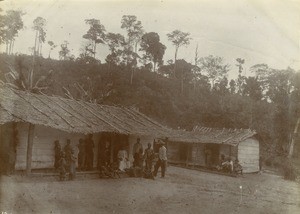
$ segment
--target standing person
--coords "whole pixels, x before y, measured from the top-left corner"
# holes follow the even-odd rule
[[[81,138],[80,140],[79,138],[78,151],[79,149],[78,158],[78,169],[79,171],[84,170],[85,160],[86,153],[85,148],[84,140]]]
[[[139,166],[137,167],[142,167],[141,164],[142,166],[141,162],[142,162],[141,160],[143,152],[143,147],[141,143],[140,142],[140,138],[137,138],[137,142],[134,144],[133,149],[133,159],[134,157],[133,167]]]
[[[60,181],[64,181],[66,178],[67,160],[66,162],[65,156],[65,152],[63,151],[62,150],[61,155],[59,162],[58,161],[59,165],[60,179]]]
[[[154,152],[152,148],[151,147],[151,143],[148,143],[148,148],[146,148],[144,153],[145,165],[145,170],[149,172],[153,171],[152,170],[152,164],[154,157]]]
[[[70,139],[67,139],[67,143],[64,148],[65,156],[67,164],[69,167],[71,156],[72,148]]]
[[[69,170],[69,180],[73,180],[75,178],[76,174],[76,158],[74,148],[73,150],[72,148],[70,157]]]
[[[93,154],[94,143],[92,137],[94,136],[91,134],[90,133],[87,137],[86,142],[85,140],[86,152],[86,166],[87,170],[92,170],[93,168],[94,152]]]
[[[54,166],[55,170],[58,170],[59,166],[59,162],[61,155],[62,150],[61,152],[61,146],[58,140],[55,140],[54,143],[55,144],[54,149],[55,157]]]
[[[164,142],[161,141],[160,143],[159,154],[159,158],[155,166],[154,173],[155,178],[157,175],[157,173],[160,166],[161,168],[161,177],[164,178],[165,176],[166,167],[167,161],[167,150],[165,146],[164,147]]]

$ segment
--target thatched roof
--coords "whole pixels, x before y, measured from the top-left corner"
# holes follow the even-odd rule
[[[128,108],[96,104],[57,97],[34,94],[29,92],[17,90],[4,85],[0,85],[0,124],[4,124],[10,122],[28,122],[33,124],[42,125],[49,127],[54,128],[68,132],[82,133],[86,134],[90,133],[105,132],[110,132],[126,134],[148,135],[152,135],[156,137],[165,137],[169,136],[172,130],[158,123],[136,110]]]
[[[253,136],[257,132],[246,129],[237,130],[229,129],[216,129],[201,127],[197,127],[191,132],[180,130],[173,130],[162,125],[136,110],[130,108],[102,105],[58,97],[34,94],[29,92],[17,90],[0,83],[0,125],[10,122],[26,122],[38,125],[41,125],[69,132],[88,134],[90,133],[109,132],[124,134],[130,134],[152,136],[156,138],[163,138],[168,137],[171,141],[193,143],[215,143],[236,145],[245,139]]]
[[[168,139],[172,142],[192,143],[201,144],[211,143],[212,144],[223,144],[235,146],[239,144],[241,142],[247,139],[252,137],[257,134],[254,130],[246,129],[227,129],[223,128],[223,129],[216,128],[200,127],[196,126],[191,132],[180,130],[176,130],[176,134],[173,135]]]
[[[226,128],[221,129],[215,128],[201,127],[195,126],[193,132],[197,133],[197,137],[200,143],[212,143],[223,144],[236,145],[245,140],[256,135],[256,131],[249,129],[224,129]]]

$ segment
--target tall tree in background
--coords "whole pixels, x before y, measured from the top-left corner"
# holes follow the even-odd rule
[[[36,33],[35,38],[34,51],[34,55],[39,55],[40,57],[41,53],[42,45],[45,41],[46,35],[45,29],[46,21],[45,19],[41,17],[37,17],[33,22],[33,29]]]
[[[120,57],[121,57],[123,53],[123,49],[125,44],[125,39],[123,35],[114,33],[108,33],[106,37],[106,42],[111,52],[106,58],[106,62],[110,65],[117,65],[121,62]]]
[[[243,89],[245,82],[246,77],[242,74],[243,70],[243,65],[245,62],[245,60],[240,58],[237,58],[236,60],[238,64],[235,65],[238,67],[238,77],[236,81],[237,93],[241,95],[243,94]]]
[[[121,22],[121,28],[126,30],[127,32],[127,40],[128,48],[136,53],[137,53],[137,47],[139,43],[141,40],[141,38],[144,33],[143,27],[141,21],[137,20],[137,17],[134,15],[123,15]]]
[[[4,19],[4,15],[0,14],[0,44],[3,44],[5,41],[4,36],[5,38],[5,28]],[[0,12],[1,14],[2,10],[0,7]]]
[[[176,66],[177,56],[179,48],[180,47],[184,45],[186,46],[190,44],[190,42],[191,38],[189,37],[190,33],[179,31],[181,30],[175,30],[170,33],[167,34],[168,40],[172,42],[175,47],[175,51],[174,62],[175,63],[174,70],[174,74],[176,71]]]
[[[202,71],[206,74],[209,79],[211,83],[211,88],[214,88],[215,83],[219,81],[224,78],[227,74],[229,70],[229,65],[227,64],[223,64],[223,58],[215,56],[210,55],[210,56],[200,58],[199,60],[201,71]]]
[[[57,47],[57,45],[55,45],[53,41],[48,41],[48,45],[50,46],[49,55],[48,53],[48,58],[50,58],[51,52],[51,51]]]
[[[126,55],[124,58],[126,62],[127,67],[131,68],[131,73],[130,82],[132,85],[134,74],[135,68],[137,64],[137,58],[139,58],[138,54],[137,53],[137,46],[140,41],[143,34],[144,33],[141,21],[138,21],[136,16],[132,15],[123,15],[122,19],[121,20],[121,28],[126,30],[127,32],[127,39],[123,54],[124,53]]]
[[[67,60],[69,59],[69,55],[70,51],[68,47],[68,44],[70,44],[66,41],[64,41],[63,44],[59,45],[61,46],[61,50],[59,52],[59,59],[62,60]]]
[[[93,55],[95,59],[97,43],[98,44],[104,44],[105,42],[105,32],[106,32],[105,28],[100,22],[100,20],[94,19],[86,19],[85,21],[90,27],[86,34],[83,35],[83,38],[88,40],[91,42],[93,50],[94,55]]]
[[[0,26],[0,34],[1,32],[0,39],[0,44],[2,43],[6,43],[6,53],[10,55],[11,54],[13,53],[14,43],[15,39],[18,35],[18,33],[22,28],[23,30],[23,22],[22,17],[25,13],[19,10],[18,11],[12,10],[8,10],[5,15],[1,17]]]
[[[158,65],[162,64],[163,60],[162,61],[166,48],[167,47],[160,42],[160,38],[158,34],[154,32],[149,32],[151,33],[147,33],[142,36],[141,47],[140,51],[141,50],[145,52],[144,57],[144,59],[149,60],[153,62],[153,72],[156,72],[156,66],[158,63]]]

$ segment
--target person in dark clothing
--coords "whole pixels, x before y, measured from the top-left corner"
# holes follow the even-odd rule
[[[78,157],[78,169],[79,171],[84,170],[85,162],[86,151],[84,150],[86,149],[85,146],[84,141],[83,139],[79,139],[78,150],[79,150]]]
[[[151,147],[151,143],[148,143],[148,147],[149,148],[145,149],[144,155],[145,165],[145,170],[149,171],[150,173],[152,170],[152,165],[154,157],[154,152],[152,148]]]
[[[133,148],[133,152],[132,152],[134,160],[133,163],[133,167],[142,167],[142,163],[143,151],[143,147],[141,143],[140,142],[140,138],[137,138],[137,142],[134,144]]]
[[[61,155],[59,162],[58,161],[59,165],[60,179],[60,181],[64,181],[66,179],[67,163],[67,162],[65,158],[65,151],[64,153],[62,150]]]
[[[76,174],[76,158],[74,149],[72,149],[71,152],[70,160],[69,169],[69,180],[73,180],[75,178]]]
[[[88,170],[92,170],[93,168],[94,152],[93,154],[94,143],[92,137],[93,137],[92,134],[89,134],[85,142],[86,154],[86,169]]]
[[[71,156],[72,148],[70,139],[67,139],[67,143],[64,148],[66,162],[69,167],[70,164]]]
[[[54,149],[55,155],[54,166],[55,170],[58,170],[59,166],[59,162],[61,155],[62,150],[61,152],[61,146],[58,140],[57,140],[53,143],[55,144]]]

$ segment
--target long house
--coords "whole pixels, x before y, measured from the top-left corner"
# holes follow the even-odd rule
[[[260,159],[259,141],[257,137],[257,133],[253,130],[247,129],[225,129],[202,127],[195,127],[193,131],[196,135],[196,141],[189,141],[188,138],[185,142],[181,139],[171,138],[168,147],[169,162],[178,163],[209,168],[213,168],[220,164],[221,157],[230,158],[234,160],[238,159],[243,168],[243,171],[247,173],[255,172],[259,172],[259,157]]]
[[[80,138],[85,138],[87,134],[93,134],[94,148],[94,166],[96,166],[99,152],[103,139],[108,140],[112,143],[112,154],[116,153],[121,146],[127,150],[132,160],[132,146],[135,142],[137,137],[140,137],[145,149],[148,142],[152,142],[154,138],[162,138],[175,134],[172,130],[160,124],[134,109],[114,106],[102,105],[58,97],[34,94],[29,92],[14,89],[5,85],[0,85],[0,155],[2,168],[7,168],[11,167],[17,170],[23,170],[27,169],[28,173],[32,169],[53,168],[54,158],[54,141],[59,140],[62,147],[66,144],[67,139],[71,139],[71,145],[76,148]]]
[[[216,129],[197,127],[194,131],[174,130],[162,125],[135,109],[115,106],[102,105],[54,96],[41,95],[14,89],[4,84],[0,84],[0,171],[26,170],[28,174],[34,169],[54,168],[54,141],[58,139],[63,148],[69,138],[72,146],[76,149],[80,138],[84,139],[89,134],[93,134],[94,148],[94,166],[96,167],[101,156],[101,152],[106,141],[111,142],[111,162],[116,161],[117,153],[120,149],[128,151],[129,161],[133,161],[132,152],[133,145],[139,136],[144,148],[156,138],[167,139],[168,155],[170,162],[178,162],[209,167],[217,164],[222,154],[239,159],[246,172],[258,171],[259,149],[259,143],[255,136],[255,132],[251,130],[240,130]]]

